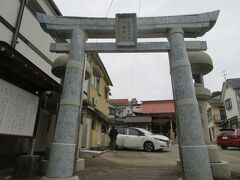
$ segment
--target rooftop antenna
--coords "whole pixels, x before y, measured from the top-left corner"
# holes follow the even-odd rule
[[[222,72],[221,70],[221,72],[223,76],[225,81],[227,80],[227,75],[228,75],[224,69]]]

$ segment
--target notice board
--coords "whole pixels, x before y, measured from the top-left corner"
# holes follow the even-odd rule
[[[32,94],[5,81],[1,79],[0,80],[0,134],[4,134],[20,136],[33,136],[34,127],[35,123],[38,106],[38,102],[39,100],[38,96]]]

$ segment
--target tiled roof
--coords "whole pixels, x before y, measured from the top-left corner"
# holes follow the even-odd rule
[[[140,113],[156,114],[157,113],[174,113],[175,111],[174,105],[174,101],[172,100],[157,100],[153,101],[142,101],[142,106],[139,112]]]
[[[128,116],[125,120],[124,118],[124,122],[151,122],[152,120],[151,116],[133,116],[129,117]]]
[[[128,106],[129,104],[129,103],[128,99],[110,99],[109,102],[109,104],[113,105],[122,106]]]
[[[232,79],[227,79],[226,83],[230,85],[233,89],[240,89],[240,78],[234,78]]]

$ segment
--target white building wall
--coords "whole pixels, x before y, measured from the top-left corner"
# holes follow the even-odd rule
[[[31,62],[37,66],[43,71],[47,74],[52,78],[58,82],[60,82],[60,79],[54,76],[51,72],[51,66],[42,58],[30,48],[29,47],[29,46],[24,43],[24,42],[19,39],[18,38],[18,42],[19,42],[16,47],[16,50],[19,52],[31,61]]]
[[[40,25],[37,20],[27,8],[25,8],[23,15],[22,22],[20,30],[20,32],[23,36],[27,38],[28,42],[29,41],[35,46],[46,56],[53,62],[57,56],[59,56],[58,54],[54,53],[52,53],[49,51],[50,43],[55,43],[54,39],[48,34],[43,31]]]
[[[239,118],[238,106],[237,104],[235,91],[230,87],[229,86],[227,90],[226,88],[225,98],[224,96],[224,103],[226,99],[231,98],[232,105],[232,109],[228,110],[226,108],[226,111],[227,119],[231,118],[235,116],[238,116]]]
[[[51,15],[57,15],[50,6],[49,2],[47,1],[49,0],[37,0],[37,1],[41,6],[46,13],[46,14]]]
[[[0,15],[5,19],[14,27],[15,27],[16,22],[20,6],[20,1],[18,0],[1,0],[0,3]],[[1,31],[0,33],[2,33]]]
[[[19,32],[32,44],[43,54],[47,57],[50,62],[48,62],[36,52],[27,44],[19,38],[17,40],[18,42],[16,46],[16,50],[20,52],[24,56],[48,75],[52,78],[59,83],[60,79],[55,77],[51,72],[51,64],[57,57],[63,55],[49,52],[50,43],[54,43],[55,41],[51,36],[43,31],[35,16],[33,15],[27,7],[25,7]],[[16,21],[18,14],[20,6],[20,0],[1,0],[0,5],[0,15],[10,24],[15,28]],[[0,41],[4,41],[11,45],[13,35],[13,32],[9,30],[6,26],[0,23]],[[53,15],[54,11],[48,6],[48,2],[44,0],[37,0],[42,7],[48,14]]]
[[[0,41],[4,41],[9,44],[10,44],[12,39],[13,33],[4,25],[0,23]]]

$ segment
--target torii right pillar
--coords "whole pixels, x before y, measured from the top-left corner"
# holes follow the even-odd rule
[[[231,175],[230,166],[228,162],[222,161],[221,161],[219,153],[218,148],[217,146],[211,143],[209,133],[208,126],[207,109],[207,101],[211,98],[211,94],[210,90],[204,87],[204,83],[203,76],[204,75],[208,74],[213,69],[212,60],[208,54],[204,52],[188,52],[188,54],[189,60],[191,64],[191,68],[193,75],[195,89],[196,95],[198,102],[201,118],[202,127],[203,129],[205,142],[207,146],[209,157],[213,175],[214,178],[223,179],[229,179]]]
[[[192,80],[192,73],[190,64],[184,40],[184,32],[181,27],[171,28],[168,34],[168,39],[170,47],[169,57],[171,72],[173,90],[174,98],[176,102],[176,107],[178,125],[179,145],[179,149],[181,161],[181,165],[182,179],[187,180],[213,180],[213,178],[206,145],[205,146],[204,135],[201,124],[201,119],[198,104],[196,97],[194,86]]]

